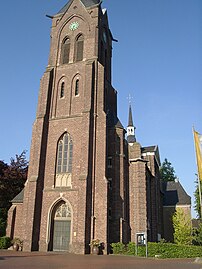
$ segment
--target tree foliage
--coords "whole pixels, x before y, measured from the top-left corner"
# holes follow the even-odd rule
[[[200,226],[196,229],[194,229],[193,233],[194,239],[194,243],[195,245],[199,245],[202,246],[202,222],[198,225]]]
[[[194,204],[194,210],[196,211],[197,215],[198,218],[202,218],[201,213],[201,208],[199,194],[199,189],[198,180],[195,181],[196,185],[196,188],[194,194],[194,199],[195,197]],[[201,194],[202,196],[202,183],[200,180]]]
[[[5,235],[6,233],[7,217],[7,210],[9,209],[5,208],[0,208],[0,237]]]
[[[187,215],[182,208],[177,208],[176,211],[173,216],[174,237],[174,241],[176,244],[183,245],[188,245],[192,244],[193,236],[192,238],[192,233],[191,216]]]
[[[28,166],[28,162],[26,159],[26,151],[24,151],[19,155],[16,154],[15,158],[11,158],[10,164],[7,164],[2,161],[0,161],[0,236],[4,235],[5,233],[5,229],[7,216],[7,212],[9,208],[11,205],[11,200],[24,188],[24,184],[26,180],[27,176]]]
[[[176,174],[175,176],[175,171],[171,163],[172,162],[170,162],[165,158],[164,162],[163,162],[161,167],[160,168],[160,174],[162,181],[166,182],[169,181],[175,181],[177,178]]]

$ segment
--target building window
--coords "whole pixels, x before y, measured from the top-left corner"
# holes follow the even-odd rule
[[[79,94],[79,79],[77,79],[75,83],[75,96],[78,96]]]
[[[65,133],[60,139],[58,143],[57,156],[57,162],[56,173],[71,173],[72,171],[72,158],[73,144],[69,134]]]
[[[60,94],[60,98],[63,98],[64,97],[64,93],[65,83],[63,82],[61,83]]]
[[[66,187],[70,188],[72,187],[71,183],[72,169],[72,162],[73,148],[73,144],[70,135],[67,133],[66,133],[59,139],[58,143],[57,152],[56,172],[55,183],[55,187]]]
[[[70,39],[67,37],[66,37],[63,42],[62,44],[61,53],[61,62],[62,64],[66,64],[69,63],[70,47]]]
[[[54,219],[62,220],[71,218],[71,210],[69,206],[65,203],[62,203],[56,210]]]
[[[75,59],[76,63],[78,61],[82,61],[83,59],[83,54],[84,42],[84,38],[82,34],[78,36],[76,40],[75,49]]]
[[[110,157],[112,156],[108,157],[107,163],[107,167],[110,168],[112,168],[112,157]]]

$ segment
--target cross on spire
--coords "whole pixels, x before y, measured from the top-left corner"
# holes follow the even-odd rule
[[[129,105],[131,105],[133,97],[132,97],[130,93],[129,94],[127,98],[129,103]]]

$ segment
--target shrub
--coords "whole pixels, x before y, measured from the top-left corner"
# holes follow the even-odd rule
[[[0,237],[0,249],[6,249],[10,247],[11,245],[11,239],[9,237],[3,236],[4,237]]]
[[[131,242],[130,241],[127,245],[127,254],[132,255],[136,255],[136,247],[135,243]]]
[[[157,255],[161,258],[189,258],[202,257],[202,247],[200,246],[195,246],[181,245],[169,243],[161,243],[163,242],[157,243],[153,243],[149,242],[148,245],[148,256],[150,257],[154,257]],[[111,244],[113,248],[113,253],[115,254],[119,254],[136,255],[136,247],[135,243],[131,242],[126,246],[125,247],[123,252],[123,248],[120,247],[125,245],[121,243],[115,243]],[[142,256],[141,257],[145,256],[146,251],[145,246],[138,246],[138,256]]]
[[[113,253],[116,254],[125,254],[126,250],[126,245],[120,242],[116,243],[112,243],[111,246],[113,250]]]

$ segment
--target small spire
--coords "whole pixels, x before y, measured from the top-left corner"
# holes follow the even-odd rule
[[[129,115],[128,122],[128,126],[133,126],[132,112],[131,104],[129,104]]]
[[[131,145],[136,142],[135,132],[135,128],[133,124],[132,113],[131,103],[129,103],[129,116],[128,120],[127,135],[127,140],[130,145]]]

